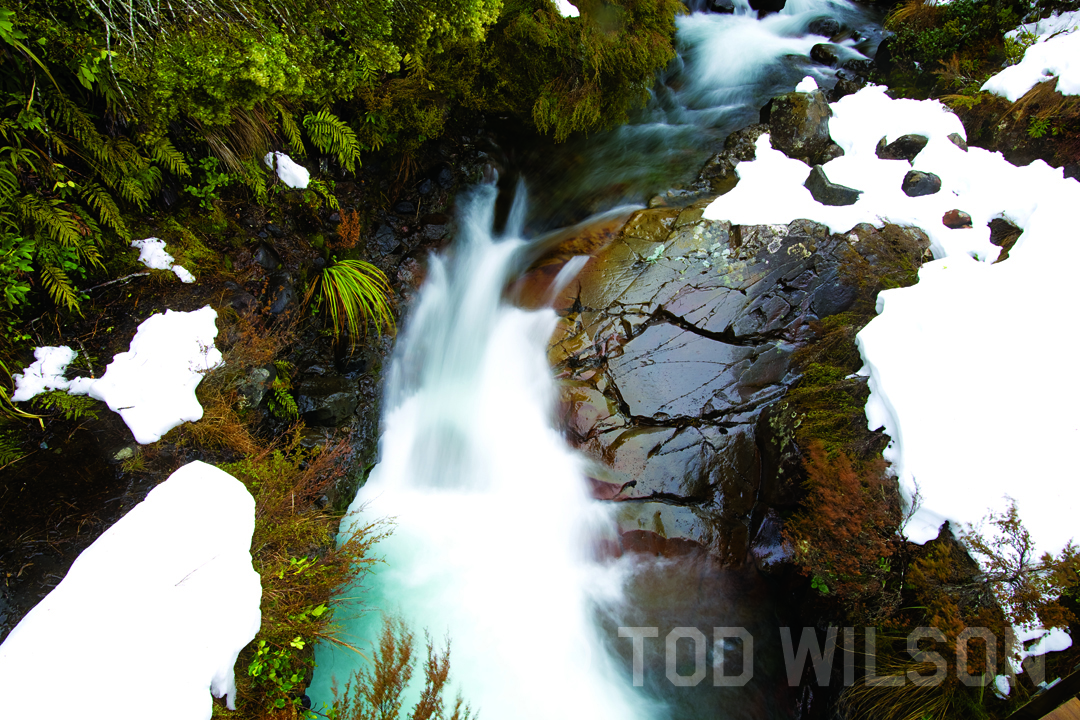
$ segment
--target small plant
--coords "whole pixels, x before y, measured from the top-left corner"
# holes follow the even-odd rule
[[[268,699],[266,709],[271,711],[283,709],[290,704],[300,707],[300,697],[308,666],[314,666],[310,658],[299,659],[296,651],[303,649],[305,642],[298,636],[291,641],[287,647],[273,648],[264,640],[258,641],[255,655],[248,667],[248,674],[256,685],[266,686]]]
[[[213,210],[218,197],[218,188],[231,184],[231,179],[228,173],[219,171],[219,161],[213,157],[207,157],[199,161],[198,165],[202,169],[205,179],[204,184],[199,186],[187,185],[184,189],[187,193],[199,199],[200,205],[204,210]]]
[[[294,367],[286,361],[274,361],[276,375],[267,398],[267,405],[272,415],[281,420],[295,420],[299,418],[299,411],[296,402],[291,393],[292,387],[291,375]]]
[[[1027,131],[1028,136],[1034,139],[1039,139],[1045,136],[1049,132],[1053,135],[1057,135],[1061,132],[1059,128],[1052,126],[1052,118],[1047,117],[1031,116],[1029,120]]]
[[[386,331],[392,334],[397,330],[389,300],[392,290],[384,273],[373,265],[365,261],[348,259],[334,262],[321,271],[305,297],[305,303],[309,303],[314,298],[313,312],[325,308],[330,318],[330,328],[336,340],[347,331],[353,343],[367,332],[369,320],[373,322],[377,333]]]

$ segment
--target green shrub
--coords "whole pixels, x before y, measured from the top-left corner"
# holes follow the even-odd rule
[[[384,273],[373,265],[365,261],[347,259],[334,262],[322,270],[308,292],[304,302],[309,303],[314,297],[313,311],[325,310],[329,319],[330,328],[336,339],[346,332],[354,342],[366,333],[369,320],[373,323],[377,333],[397,331],[389,299],[393,292]]]

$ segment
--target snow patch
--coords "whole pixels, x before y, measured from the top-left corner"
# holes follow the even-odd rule
[[[567,0],[553,0],[559,13],[564,17],[577,17],[580,15],[578,8]]]
[[[100,379],[80,377],[70,381],[63,379],[67,366],[76,355],[68,346],[35,348],[36,361],[21,374],[13,375],[17,388],[11,399],[25,401],[48,389],[66,390],[72,394],[84,394],[107,403],[111,410],[119,413],[140,445],[156,442],[168,431],[186,421],[196,421],[202,418],[203,410],[195,395],[195,390],[206,372],[222,363],[222,355],[213,342],[217,334],[216,313],[209,305],[197,311],[156,313],[140,325],[126,352],[116,354]]]
[[[96,720],[140,720],[150,714],[162,720],[210,720],[212,712],[211,692],[234,708],[235,686],[233,667],[240,651],[253,639],[260,626],[261,582],[252,566],[249,551],[254,525],[254,500],[243,485],[221,469],[195,461],[179,469],[79,555],[60,584],[23,618],[0,647],[0,676],[12,691],[4,699],[6,717],[38,717],[46,706],[48,717],[78,717]]]
[[[276,169],[277,175],[285,185],[295,189],[304,189],[308,187],[310,180],[310,174],[308,170],[294,161],[286,154],[276,151],[271,151],[264,158],[264,162],[270,169]]]
[[[151,269],[164,270],[171,270],[183,283],[192,283],[196,280],[189,271],[183,267],[174,263],[174,258],[165,249],[166,244],[163,240],[153,237],[132,241],[131,246],[140,250],[139,261]]]
[[[70,382],[63,377],[67,367],[74,359],[76,354],[69,346],[39,347],[34,350],[35,361],[22,372],[13,374],[15,389],[11,397],[12,401],[27,401],[41,393],[52,390],[68,390]]]
[[[795,87],[795,92],[808,93],[818,89],[819,87],[815,79],[811,76],[805,76]]]

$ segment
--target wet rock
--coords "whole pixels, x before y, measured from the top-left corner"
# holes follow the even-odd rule
[[[924,135],[909,134],[900,137],[891,143],[886,144],[886,138],[882,137],[877,146],[876,153],[879,158],[883,159],[912,161],[926,145],[929,139]]]
[[[274,271],[281,266],[282,262],[280,257],[273,247],[264,242],[260,242],[253,254],[253,260],[268,272]]]
[[[966,140],[958,133],[952,133],[947,136],[950,141],[955,145],[965,152],[968,152],[968,145]]]
[[[941,179],[936,174],[919,171],[910,171],[906,174],[902,184],[902,189],[904,193],[910,197],[915,197],[929,195],[937,193],[941,187]]]
[[[265,367],[255,368],[245,377],[238,387],[239,399],[238,405],[240,410],[258,407],[262,402],[266,394],[269,390],[276,376],[276,369],[271,365]]]
[[[444,239],[448,234],[448,229],[447,225],[441,224],[436,225],[427,225],[423,226],[422,233],[425,238],[430,241],[438,241]]]
[[[1074,163],[1063,165],[1063,179],[1073,179],[1080,180],[1080,164]]]
[[[425,197],[432,194],[435,188],[434,183],[429,179],[424,179],[420,184],[417,190],[420,195]]]
[[[749,0],[750,7],[761,14],[774,13],[784,9],[787,0]]]
[[[735,10],[735,6],[733,0],[707,0],[706,6],[710,12],[724,14],[732,14]]]
[[[832,38],[840,33],[842,28],[841,23],[835,19],[830,17],[819,17],[811,21],[807,28],[807,33]]]
[[[237,315],[242,317],[247,316],[255,312],[258,308],[258,302],[255,296],[245,290],[235,282],[227,281],[225,285],[229,292],[225,297],[225,301],[229,307],[236,311]]]
[[[785,400],[765,407],[758,416],[755,425],[755,439],[761,463],[761,496],[763,501],[771,507],[780,508],[790,508],[796,506],[802,495],[801,486],[804,475],[800,452],[795,443],[795,432],[803,420]]]
[[[724,150],[706,161],[699,175],[699,180],[708,183],[713,191],[721,194],[728,191],[734,187],[738,179],[734,171],[735,166],[740,162],[753,160],[756,155],[756,142],[762,133],[770,131],[768,125],[758,122],[729,135],[725,141]]]
[[[823,43],[812,46],[810,53],[810,58],[813,62],[830,67],[835,67],[838,62],[838,57],[836,52],[832,45]]]
[[[414,202],[407,200],[403,200],[394,204],[393,210],[396,214],[410,216],[416,215],[417,207]]]
[[[833,88],[829,91],[827,95],[830,102],[835,102],[844,97],[855,93],[864,87],[866,83],[865,79],[860,77],[853,78],[849,78],[838,72],[836,82]]]
[[[817,90],[810,93],[793,92],[773,98],[769,114],[770,134],[773,146],[790,157],[809,162],[815,159],[831,143],[828,122],[832,112],[823,91]]]
[[[273,238],[283,238],[285,235],[285,231],[280,227],[271,223],[266,226],[266,230]]]
[[[436,177],[436,181],[442,189],[447,190],[452,188],[454,184],[454,173],[450,167],[445,165],[439,169]]]
[[[829,181],[824,171],[820,165],[814,165],[804,185],[809,190],[816,201],[824,205],[835,206],[853,205],[858,199],[862,191],[834,183]]]
[[[812,297],[810,306],[815,315],[819,318],[823,318],[843,312],[851,307],[857,295],[856,289],[840,282],[838,276],[833,273],[827,273],[818,285]]]
[[[739,381],[742,386],[755,389],[779,383],[784,379],[788,372],[790,366],[791,356],[796,346],[789,343],[780,342],[773,346],[768,348],[754,359],[753,364],[740,376]]]
[[[947,211],[943,216],[942,223],[947,227],[953,229],[968,229],[972,228],[972,217],[967,213],[957,209]]]
[[[295,304],[296,294],[291,274],[287,272],[277,272],[270,276],[267,287],[269,299],[269,310],[272,315],[279,315],[289,310]]]
[[[873,61],[865,58],[852,58],[842,63],[840,67],[844,70],[849,72],[856,76],[865,80],[869,75],[873,69],[874,65]]]
[[[304,377],[296,396],[297,405],[302,418],[309,425],[332,427],[340,426],[349,422],[356,411],[359,401],[359,392],[356,382],[339,376],[321,377]]]
[[[341,221],[341,217],[338,212],[334,212],[328,217],[327,222],[334,226],[338,225]]]
[[[391,226],[383,224],[378,227],[373,238],[375,248],[380,255],[387,255],[392,253],[399,247],[400,242],[394,230]]]
[[[821,153],[818,157],[818,164],[821,165],[825,164],[837,158],[845,155],[845,152],[841,146],[834,142],[830,141],[830,142]]]

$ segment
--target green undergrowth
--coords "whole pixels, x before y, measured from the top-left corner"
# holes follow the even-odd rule
[[[383,520],[358,525],[350,538],[334,543],[342,515],[333,510],[327,496],[335,495],[338,484],[352,471],[351,449],[346,439],[312,449],[302,448],[298,431],[278,447],[268,447],[239,461],[220,466],[243,483],[256,500],[255,528],[252,540],[252,562],[262,581],[262,626],[254,641],[241,654],[237,665],[238,711],[227,716],[241,718],[283,717],[296,716],[313,668],[312,650],[316,642],[335,642],[356,651],[335,634],[337,620],[357,612],[357,597],[341,598],[344,589],[358,587],[377,561],[376,544],[390,533],[391,525]]]

